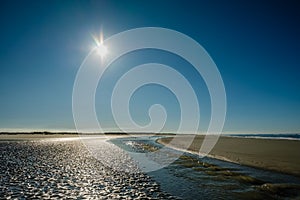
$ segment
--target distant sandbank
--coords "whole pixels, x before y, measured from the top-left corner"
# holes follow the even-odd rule
[[[28,133],[8,134],[3,133],[1,134],[0,135],[0,141],[3,140],[31,140],[53,138],[62,138],[79,137],[79,135],[74,133],[75,134],[34,134]]]
[[[0,132],[0,141],[3,140],[34,140],[39,139],[56,138],[85,137],[97,137],[101,136],[120,137],[132,137],[132,136],[136,137],[148,135],[150,136],[154,135],[165,136],[175,135],[176,134],[168,133],[157,134],[145,133],[133,133],[115,132],[95,133],[86,133],[66,132],[57,132],[59,133],[53,132]]]
[[[228,137],[222,136],[209,154],[209,156],[219,159],[229,161],[240,164],[264,169],[272,170],[289,174],[300,176],[300,140],[267,139],[245,138],[232,137]],[[173,137],[169,137],[158,139],[158,142],[172,147],[180,149],[183,146],[185,146],[185,137],[192,137],[190,136],[181,136],[183,140],[181,140],[176,143],[169,144]],[[195,137],[193,142],[187,150],[193,153],[198,153],[204,138],[204,136],[199,135]]]
[[[45,132],[47,133],[40,132],[37,132],[33,133],[0,133],[0,142],[1,140],[3,141],[7,140],[12,141],[21,141],[26,140],[24,141],[32,140],[51,139],[56,139],[71,138],[75,139],[86,138],[94,137],[96,138],[108,136],[113,137],[125,137],[126,135],[127,134],[117,133],[107,133],[103,134],[79,133],[70,133],[72,132],[64,133],[59,133]]]

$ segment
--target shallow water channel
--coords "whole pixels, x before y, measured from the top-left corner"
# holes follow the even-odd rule
[[[169,149],[168,157],[179,157],[174,162],[156,171],[146,173],[161,185],[161,189],[173,195],[185,199],[287,199],[300,197],[300,178],[271,171],[262,170],[236,164],[206,157],[201,159],[196,155],[188,153],[184,153],[173,149]],[[116,145],[129,152],[142,153],[157,151],[164,146],[155,142],[160,137],[156,136],[150,137],[133,137],[113,139],[111,142]]]

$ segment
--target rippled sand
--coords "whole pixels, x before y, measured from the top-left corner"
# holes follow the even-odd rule
[[[0,163],[1,161],[0,170],[1,175],[0,182],[0,197],[7,199],[8,198],[44,198],[65,198],[88,199],[92,198],[97,199],[171,199],[175,198],[161,191],[159,185],[148,176],[136,169],[136,173],[127,173],[124,171],[116,170],[115,165],[112,169],[106,162],[110,163],[114,161],[120,165],[120,156],[123,157],[122,153],[118,150],[110,150],[111,146],[100,146],[107,151],[98,151],[97,159],[91,155],[84,145],[80,140],[37,140],[33,141],[0,141]],[[134,163],[130,163],[126,159],[126,166],[136,167]],[[103,145],[108,145],[108,143],[103,141]]]

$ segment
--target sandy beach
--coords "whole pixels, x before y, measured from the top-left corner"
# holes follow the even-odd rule
[[[268,139],[247,138],[229,137],[221,136],[217,143],[209,155],[218,159],[225,160],[249,166],[281,172],[298,176],[300,176],[300,141],[294,140]],[[195,153],[199,151],[204,137],[199,135],[195,139],[189,148],[188,151]],[[168,137],[157,140],[158,142],[166,145],[172,140],[172,137]],[[184,138],[179,142],[172,146],[180,149],[185,143],[184,137],[191,137],[189,136],[181,136]]]
[[[225,199],[279,199],[299,197],[300,180],[298,177],[270,171],[248,168],[244,166],[209,158],[201,159],[194,155],[186,153],[177,155],[178,151],[171,149],[166,152],[164,159],[176,158],[176,160],[163,168],[153,172],[143,172],[143,167],[127,153],[130,152],[143,153],[155,151],[162,146],[155,141],[162,136],[139,135],[129,136],[120,135],[96,136],[86,135],[89,137],[81,138],[74,134],[0,134],[1,164],[0,197],[8,199],[13,198],[50,198],[115,199],[198,199],[199,195],[205,199],[217,199],[221,196]],[[298,141],[246,139],[222,137],[216,146],[211,155],[233,160],[233,161],[250,165],[254,162],[260,162],[261,165],[267,163],[275,166],[285,166],[281,168],[297,172],[297,164],[286,160],[298,155],[287,152],[287,148],[298,150],[294,145],[299,145]],[[257,151],[262,151],[276,154],[279,161],[275,162],[271,155],[264,161],[262,153],[254,152],[253,147]],[[190,149],[195,151],[203,138],[197,137]],[[278,146],[287,145],[286,150],[279,153],[275,151]],[[160,142],[169,142],[172,138],[166,136]],[[177,148],[184,143],[186,136],[182,136],[181,144],[176,144]],[[288,144],[281,144],[281,142],[288,142]],[[298,163],[298,158],[293,160]],[[283,165],[284,161],[289,165]],[[251,161],[249,164],[245,161]]]

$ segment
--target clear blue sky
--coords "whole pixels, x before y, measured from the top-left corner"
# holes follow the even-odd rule
[[[228,104],[226,121],[224,131],[247,132],[298,132],[300,128],[300,22],[299,3],[294,1],[162,1],[149,1],[5,1],[1,1],[0,12],[1,45],[0,52],[0,129],[17,129],[62,130],[74,128],[72,113],[72,93],[73,85],[78,68],[89,51],[92,43],[91,35],[99,32],[102,26],[105,37],[133,28],[149,26],[163,27],[179,31],[197,40],[208,52],[217,64],[226,88]],[[172,54],[150,50],[134,52],[118,60],[107,72],[104,80],[99,87],[105,88],[97,93],[97,110],[101,111],[99,118],[105,127],[114,130],[114,125],[108,105],[109,90],[120,75],[134,65],[154,61],[169,64],[187,76],[192,85],[203,84],[197,94],[200,99],[207,99],[208,95],[204,84],[187,63]],[[165,105],[170,117],[165,130],[174,130],[179,119],[178,103],[172,94],[164,88],[156,86],[148,86],[135,93],[132,108],[132,115],[140,124],[147,123],[147,106],[153,103],[160,103]],[[209,115],[209,100],[203,100],[201,104],[201,130],[207,126]]]

